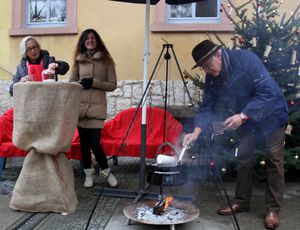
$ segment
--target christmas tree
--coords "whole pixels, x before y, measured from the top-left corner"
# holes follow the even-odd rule
[[[240,5],[236,6],[229,0],[228,1],[228,6],[222,5],[221,11],[229,18],[234,28],[233,36],[231,38],[232,43],[229,48],[236,49],[240,48],[250,50],[257,54],[263,61],[266,67],[278,83],[283,90],[289,105],[290,113],[288,125],[286,130],[285,157],[285,170],[300,170],[300,163],[298,156],[300,153],[300,62],[299,64],[300,56],[300,4],[295,8],[293,12],[287,13],[281,13],[280,9],[284,1],[282,0],[250,0]],[[264,167],[264,160],[259,156],[257,164]],[[215,34],[220,43],[226,46],[217,34]],[[248,10],[252,11],[250,14]]]

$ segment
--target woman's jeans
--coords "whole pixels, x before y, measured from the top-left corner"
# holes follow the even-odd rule
[[[89,128],[84,128],[78,127],[79,136],[80,138],[81,150],[82,158],[84,166],[85,169],[90,168],[91,168],[91,149],[97,161],[97,162],[102,170],[107,169],[108,167],[107,159],[102,147],[100,144],[101,130],[102,129],[93,128],[95,129]]]

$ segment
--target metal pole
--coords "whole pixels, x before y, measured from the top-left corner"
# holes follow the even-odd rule
[[[144,97],[143,101],[141,129],[141,148],[140,169],[140,190],[143,191],[145,190],[145,172],[146,166],[145,168],[146,162],[146,109],[147,107],[146,102],[146,98],[148,97]],[[144,57],[144,63],[143,84],[143,91],[145,94],[147,89],[148,75],[147,77],[148,70],[148,66],[149,46],[149,30],[150,10],[150,0],[146,0],[146,7],[145,32],[145,36]]]

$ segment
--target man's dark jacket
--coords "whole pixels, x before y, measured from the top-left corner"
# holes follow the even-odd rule
[[[218,110],[217,106],[220,100],[227,111],[227,114],[224,119],[234,114],[244,113],[250,118],[240,128],[251,129],[255,130],[260,129],[263,134],[267,135],[281,127],[288,121],[288,107],[282,91],[276,81],[272,78],[260,59],[252,52],[245,50],[231,50],[222,48],[222,69],[220,75],[215,77],[207,74],[206,79],[203,101],[195,118],[195,126],[199,127],[203,130],[207,128],[216,117]]]

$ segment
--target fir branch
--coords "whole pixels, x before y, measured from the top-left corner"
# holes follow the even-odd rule
[[[284,26],[290,23],[290,21],[294,19],[296,16],[296,15],[300,8],[300,3],[296,8],[294,12],[286,22],[284,25]]]
[[[237,23],[233,20],[231,16],[226,9],[223,4],[221,6],[227,17],[235,27],[239,27],[238,23]],[[229,1],[230,3],[230,0]],[[233,8],[234,10],[234,7]]]
[[[235,9],[239,10],[245,7],[253,1],[254,0],[248,0],[250,1],[246,2]],[[232,7],[233,5],[233,4],[231,0],[228,0],[228,2],[229,2]]]
[[[226,46],[225,44],[217,34],[215,31],[214,33],[213,33],[216,38],[220,44],[222,44],[223,47],[227,47]],[[208,36],[210,39],[211,40],[212,40],[210,36],[208,34]]]

